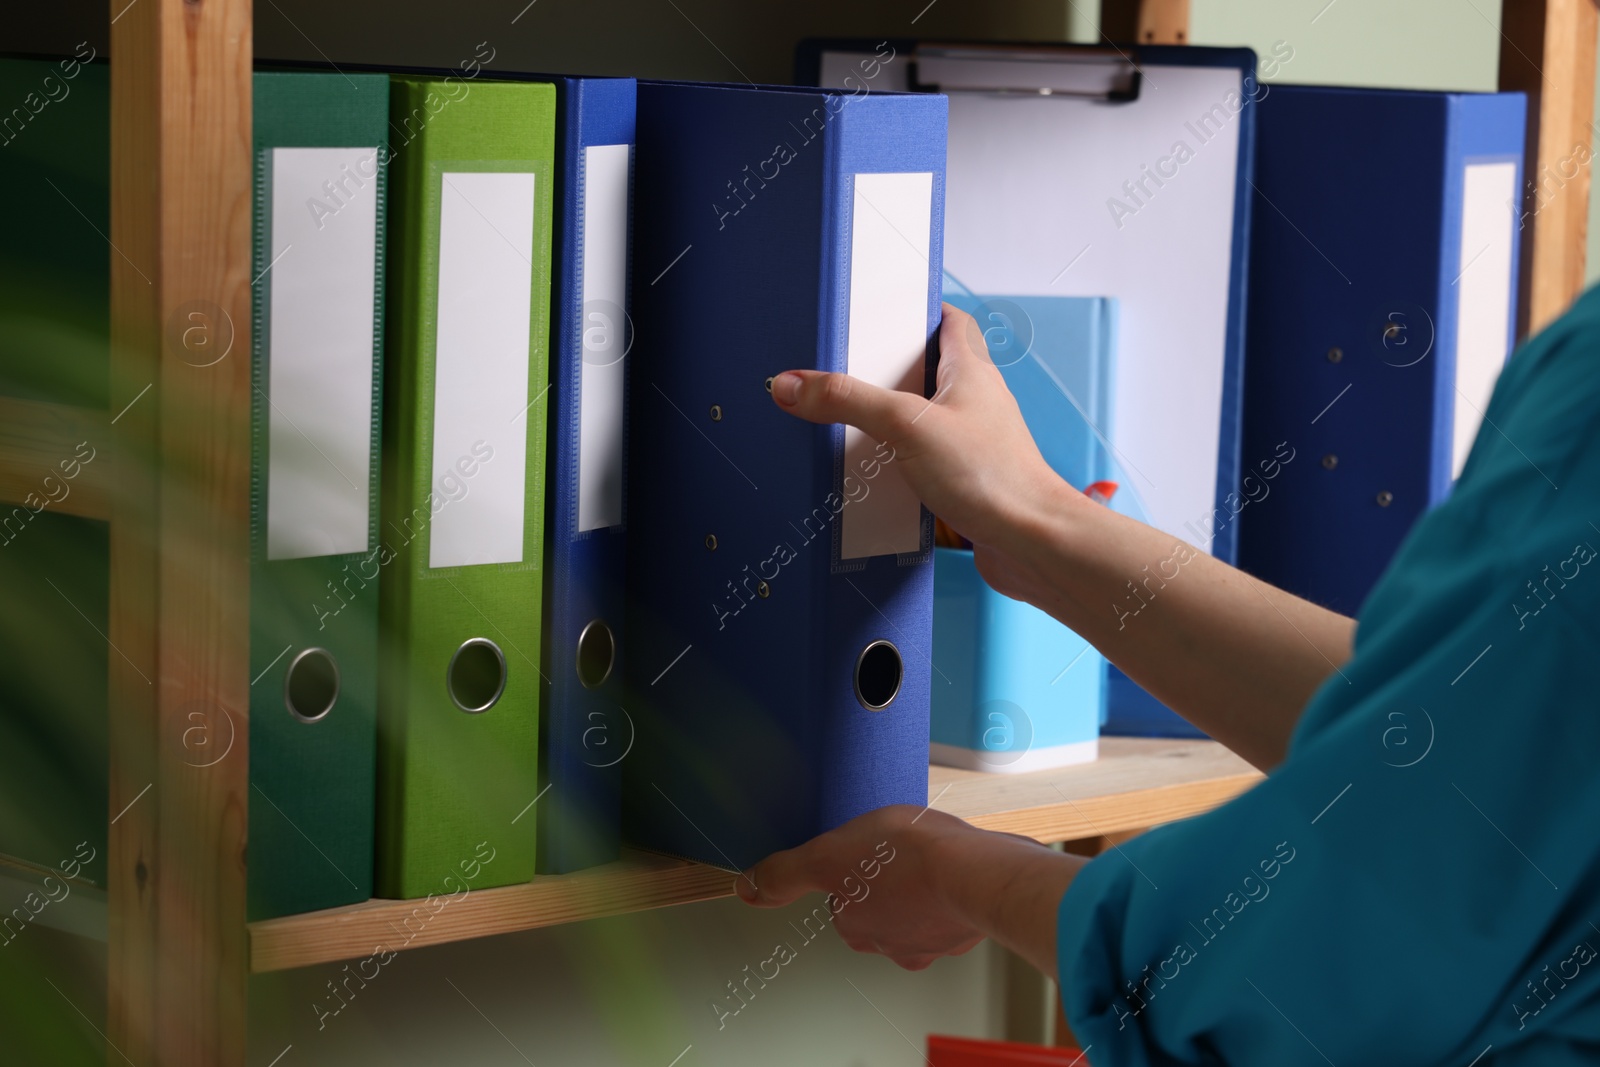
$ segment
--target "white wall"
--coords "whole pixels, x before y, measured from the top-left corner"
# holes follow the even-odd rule
[[[994,1037],[1002,1030],[1000,955],[990,944],[913,975],[882,959],[853,954],[830,929],[808,944],[791,926],[822,900],[816,897],[785,910],[757,910],[731,899],[400,953],[363,989],[353,980],[349,1006],[318,1028],[318,1011],[338,1006],[325,984],[350,974],[333,964],[252,978],[249,1063],[263,1067],[292,1044],[278,1067],[366,1064],[471,1064],[480,1067],[560,1064],[615,1067],[667,1067],[691,1044],[677,1067],[911,1067],[923,1063],[922,1048],[928,1031]],[[755,971],[781,941],[793,946],[796,956],[762,989],[735,1015],[719,1020],[709,1002],[737,1006],[725,984]]]

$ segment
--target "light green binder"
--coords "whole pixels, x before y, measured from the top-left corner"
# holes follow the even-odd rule
[[[552,85],[396,77],[391,88],[391,229],[384,429],[378,856],[378,894],[389,897],[441,896],[528,880],[534,874],[541,593],[550,258],[555,99]]]

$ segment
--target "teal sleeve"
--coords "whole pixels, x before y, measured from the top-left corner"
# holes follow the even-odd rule
[[[1058,956],[1066,1017],[1095,1067],[1154,1064],[1477,1064],[1559,1064],[1600,1061],[1600,553],[1600,299],[1594,292],[1508,364],[1454,495],[1418,523],[1362,610],[1353,657],[1321,687],[1303,715],[1285,762],[1255,789],[1215,812],[1147,833],[1089,863],[1059,905]]]

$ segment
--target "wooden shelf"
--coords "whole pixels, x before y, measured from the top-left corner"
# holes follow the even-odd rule
[[[526,884],[472,892],[431,912],[421,901],[374,900],[357,905],[250,924],[251,971],[259,973],[369,956],[380,946],[390,950],[425,946],[730,896],[734,878],[726,871],[678,859],[629,850],[618,862],[570,875],[540,877]],[[1022,834],[1048,841],[1074,840],[1151,826],[1207,811],[1251,787],[1261,777],[1252,767],[1214,741],[1113,738],[1102,741],[1102,759],[1090,765],[1012,775],[997,775],[930,767],[930,799],[934,808],[961,816],[981,827]]]
[[[89,442],[97,458],[107,451],[109,423],[107,413],[76,407],[0,396],[0,504],[23,505],[31,495],[44,502],[65,483],[67,496],[43,505],[51,511],[105,521],[110,517],[111,461],[82,466],[77,478],[64,480],[59,464],[74,457],[79,442]]]

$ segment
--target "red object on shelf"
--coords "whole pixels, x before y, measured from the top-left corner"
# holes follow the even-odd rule
[[[931,1067],[1090,1067],[1078,1049],[1041,1046],[1021,1043],[929,1034],[927,1058]]]

